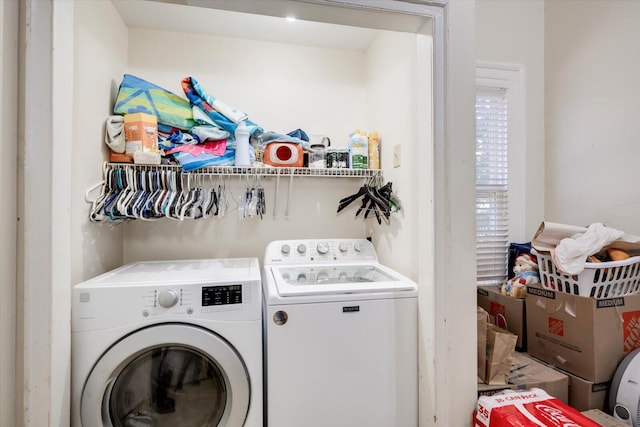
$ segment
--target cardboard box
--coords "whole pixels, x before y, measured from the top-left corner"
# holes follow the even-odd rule
[[[111,150],[109,150],[109,162],[114,163],[134,163],[133,154],[134,153],[117,153]]]
[[[528,286],[526,304],[527,318],[527,346],[530,355],[570,373],[595,383],[603,383],[611,380],[619,363],[628,352],[640,346],[640,294],[608,299],[596,299],[547,290],[539,286]]]
[[[592,409],[596,409],[608,411],[608,391],[612,381],[601,383],[595,383],[584,379],[562,370],[554,367],[544,362],[533,358],[548,367],[554,369],[562,374],[567,376],[569,381],[568,400],[568,404],[572,407],[580,411],[584,411]]]
[[[495,319],[495,323],[499,326],[513,333],[518,336],[515,348],[519,351],[526,351],[526,345],[525,300],[502,295],[500,292],[500,286],[481,286],[477,288],[477,305],[481,307],[488,312],[491,317]]]
[[[569,405],[580,411],[585,411],[593,409],[608,411],[608,391],[612,382],[596,383],[584,379],[569,373],[564,372],[569,378]]]
[[[582,412],[583,415],[589,418],[598,423],[603,427],[629,427],[628,424],[623,423],[621,420],[616,419],[610,415],[600,410],[593,409],[586,411]]]
[[[140,151],[147,152],[152,151],[154,152],[158,150],[158,143],[157,120],[156,116],[144,113],[137,113],[133,114],[126,114],[124,117],[125,153],[132,153],[136,151]]]
[[[482,383],[478,385],[478,396],[491,396],[505,389],[518,390],[537,388],[544,390],[550,395],[559,399],[564,403],[568,403],[569,399],[569,381],[568,376],[535,360],[525,353],[516,352],[514,355],[514,361],[511,374],[509,378],[509,384],[505,385],[489,385]]]
[[[473,414],[473,426],[480,427],[505,427],[509,426],[516,427],[533,426],[594,427],[601,427],[601,425],[572,408],[558,399],[551,396],[543,390],[535,388],[527,391],[513,391],[507,394],[492,396],[482,396],[478,398],[476,408]]]

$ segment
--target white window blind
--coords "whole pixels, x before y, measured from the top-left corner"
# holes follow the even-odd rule
[[[477,275],[478,285],[500,284],[506,282],[509,244],[509,193],[508,148],[508,103],[505,89],[478,87],[476,94],[476,191]]]

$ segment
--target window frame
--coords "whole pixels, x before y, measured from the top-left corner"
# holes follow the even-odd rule
[[[525,242],[526,198],[526,137],[524,79],[524,70],[521,65],[489,62],[476,62],[476,88],[482,87],[504,89],[508,104],[507,130],[508,134],[508,170],[509,228],[508,239],[509,243],[515,242],[520,243]]]

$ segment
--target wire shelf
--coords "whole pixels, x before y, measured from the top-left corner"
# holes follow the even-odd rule
[[[269,176],[323,177],[351,177],[356,178],[365,177],[378,177],[382,176],[382,169],[358,169],[336,168],[313,169],[313,168],[283,168],[263,166],[242,167],[230,166],[216,166],[214,167],[207,167],[183,173],[191,175],[209,175],[232,176],[252,175]],[[181,165],[139,165],[124,163],[107,163],[106,165],[112,168],[120,168],[124,169],[129,168],[142,171],[149,170],[169,170],[182,171]]]

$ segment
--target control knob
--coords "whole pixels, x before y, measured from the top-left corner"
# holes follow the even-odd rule
[[[179,297],[178,293],[175,290],[169,289],[167,290],[163,290],[159,292],[157,299],[160,306],[164,308],[170,308],[177,304]]]
[[[290,246],[287,244],[283,244],[281,248],[281,252],[284,254],[288,254],[290,251]]]
[[[317,245],[317,251],[318,253],[323,255],[328,253],[329,249],[329,245],[325,242],[319,242]]]
[[[343,242],[339,244],[339,249],[342,253],[346,253],[348,250],[348,244],[344,242]]]
[[[356,243],[355,242],[354,247],[355,252],[359,252],[358,253],[362,252],[362,250],[363,248],[361,243]]]
[[[297,247],[297,249],[298,253],[303,254],[306,252],[306,248],[307,249],[305,244],[299,244]]]

